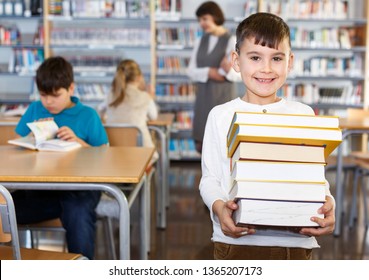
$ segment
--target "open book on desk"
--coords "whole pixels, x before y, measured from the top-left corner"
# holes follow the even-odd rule
[[[70,142],[55,138],[58,130],[59,129],[56,123],[52,120],[53,121],[41,121],[37,122],[27,123],[33,134],[8,141],[9,144],[17,145],[26,148],[34,150],[45,151],[71,151],[82,146],[77,142]]]

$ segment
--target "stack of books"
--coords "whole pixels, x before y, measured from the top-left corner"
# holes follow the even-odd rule
[[[231,181],[230,198],[238,203],[239,209],[234,212],[233,218],[237,225],[248,225],[282,227],[317,227],[317,223],[311,221],[311,216],[324,217],[318,211],[325,201],[325,169],[326,159],[329,155],[342,141],[342,135],[339,125],[338,117],[326,116],[294,115],[263,113],[235,112],[227,137],[228,155],[230,159]]]

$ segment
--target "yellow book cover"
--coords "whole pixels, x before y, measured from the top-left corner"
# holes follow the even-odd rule
[[[284,126],[303,127],[330,128],[339,128],[339,118],[335,116],[325,116],[289,114],[266,113],[250,112],[235,112],[231,123],[229,129],[227,136],[227,140],[228,146],[237,129],[237,125],[245,124],[252,125]]]
[[[243,141],[248,142],[274,143],[285,144],[307,145],[312,146],[325,146],[324,153],[326,159],[342,141],[342,131],[338,128],[332,129],[325,128],[303,127],[281,126],[255,125],[237,124],[235,123],[236,131],[228,146],[228,156],[232,157],[234,152],[238,146],[239,143]]]

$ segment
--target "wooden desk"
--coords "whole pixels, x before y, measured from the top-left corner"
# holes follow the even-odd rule
[[[175,114],[173,113],[161,113],[157,116],[159,117],[155,120],[150,120],[146,123],[149,125],[158,126],[165,126],[163,127],[171,126],[174,120]]]
[[[159,208],[157,212],[157,227],[162,229],[166,228],[166,208],[169,207],[169,187],[168,183],[169,179],[169,169],[170,165],[169,152],[170,130],[171,126],[173,123],[175,115],[174,113],[161,113],[156,120],[152,120],[148,121],[148,125],[150,130],[154,130],[160,138],[161,150],[162,152],[160,156],[160,182],[162,186],[161,188],[158,188],[158,204]]]
[[[108,192],[116,198],[120,207],[120,259],[130,259],[130,238],[129,233],[130,219],[128,202],[122,191],[115,185],[119,183],[133,183],[138,185],[127,200],[133,199],[139,193],[143,202],[147,199],[145,190],[145,170],[154,152],[154,148],[130,147],[96,147],[82,148],[65,153],[59,152],[39,152],[8,145],[9,146],[0,146],[1,159],[0,164],[0,182],[9,189],[62,190],[99,190]],[[144,230],[147,223],[147,207],[146,203],[142,203],[140,217],[142,217],[141,226],[141,240],[145,240],[145,234]],[[147,253],[146,242],[143,242],[141,252],[143,259]]]
[[[334,233],[335,236],[339,236],[341,230],[342,218],[344,201],[344,188],[342,179],[343,159],[343,146],[342,144],[337,147],[337,159],[336,182],[336,223]],[[369,117],[365,118],[357,119],[353,119],[341,118],[339,121],[340,127],[342,130],[342,142],[351,135],[360,135],[364,134],[369,133]]]

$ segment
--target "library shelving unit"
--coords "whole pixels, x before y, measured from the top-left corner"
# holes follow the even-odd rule
[[[322,1],[302,1],[264,0],[259,2],[258,10],[277,14],[286,20],[290,27],[292,50],[295,55],[294,67],[285,86],[281,90],[279,94],[289,99],[300,101],[310,105],[320,114],[344,115],[347,108],[364,108],[367,102],[366,77],[367,67],[365,58],[368,50],[367,37],[367,28],[368,6],[367,1],[346,1],[342,0]]]
[[[35,70],[44,59],[51,56],[60,55],[71,61],[75,71],[76,90],[75,94],[84,102],[94,108],[105,99],[119,61],[125,58],[133,58],[139,63],[147,79],[151,80],[151,56],[153,45],[151,41],[152,36],[151,23],[152,17],[150,17],[153,1],[147,0],[124,1],[120,0],[109,1],[93,0],[30,0],[31,6],[37,2],[40,6],[37,12],[28,11],[24,4],[29,1],[19,1],[1,1],[0,6],[0,11],[10,11],[0,17],[0,26],[1,30],[9,31],[9,38],[1,41],[0,58],[0,77],[2,85],[0,92],[0,104],[8,104],[0,110],[6,110],[10,105],[23,103],[27,104],[38,96],[34,83]],[[12,3],[12,8],[5,9],[7,3]],[[22,3],[18,8],[14,8],[17,2]],[[2,3],[5,8],[1,9]]]
[[[130,1],[88,1],[82,0],[66,1],[44,0],[45,11],[44,16],[45,33],[48,37],[45,41],[45,57],[60,55],[66,58],[72,63],[75,72],[76,90],[75,94],[84,102],[94,107],[103,101],[110,89],[110,85],[115,73],[119,61],[125,58],[133,58],[140,64],[146,78],[150,80],[151,48],[150,9],[150,0]]]
[[[33,78],[35,71],[44,58],[44,42],[43,23],[42,8],[34,2],[38,1],[32,1],[33,5],[25,6],[22,1],[0,1],[0,81],[1,85],[0,90],[0,113],[10,108],[13,109],[17,108],[17,112],[23,112],[25,107],[29,104],[31,94],[34,90],[33,85]]]
[[[16,104],[29,103],[37,94],[33,83],[34,71],[43,59],[52,55],[62,55],[74,64],[77,89],[76,93],[85,102],[94,106],[99,104],[109,90],[118,59],[134,58],[141,66],[147,79],[156,89],[158,103],[162,112],[175,112],[176,120],[171,137],[171,154],[175,160],[198,160],[199,156],[192,148],[191,131],[194,99],[196,94],[196,88],[185,72],[195,39],[202,35],[194,12],[201,2],[194,0],[52,0],[9,1],[0,1],[0,35],[9,30],[9,39],[1,38],[0,51],[0,104]],[[292,48],[295,55],[295,63],[286,84],[278,94],[290,99],[301,101],[310,105],[320,114],[344,115],[347,107],[367,108],[369,103],[368,93],[369,39],[367,26],[369,5],[367,0],[220,0],[216,1],[226,14],[226,25],[231,31],[235,29],[239,21],[254,12],[265,11],[277,14],[284,18],[291,28]],[[240,82],[239,96],[243,95],[244,89]],[[26,7],[25,3],[31,3],[31,7]],[[38,7],[43,1],[43,7]]]
[[[285,86],[279,91],[279,95],[291,100],[301,101],[313,107],[316,112],[320,114],[339,115],[344,116],[347,108],[359,108],[368,107],[368,60],[366,56],[368,49],[367,23],[368,15],[368,1],[329,0],[325,1],[307,0],[252,0],[250,1],[218,1],[222,8],[226,13],[227,22],[230,29],[246,16],[257,11],[274,13],[284,18],[291,28],[291,36],[292,50],[295,55],[295,63]],[[192,107],[196,89],[185,75],[186,64],[190,55],[194,38],[201,35],[196,24],[195,11],[199,4],[194,1],[183,1],[179,6],[176,1],[172,1],[172,6],[166,14],[159,10],[156,15],[157,60],[156,86],[158,97],[158,101],[161,105],[162,109],[174,111],[177,115],[177,126],[172,134],[171,147],[172,156],[176,159],[188,159],[187,146],[191,146],[191,133]]]

